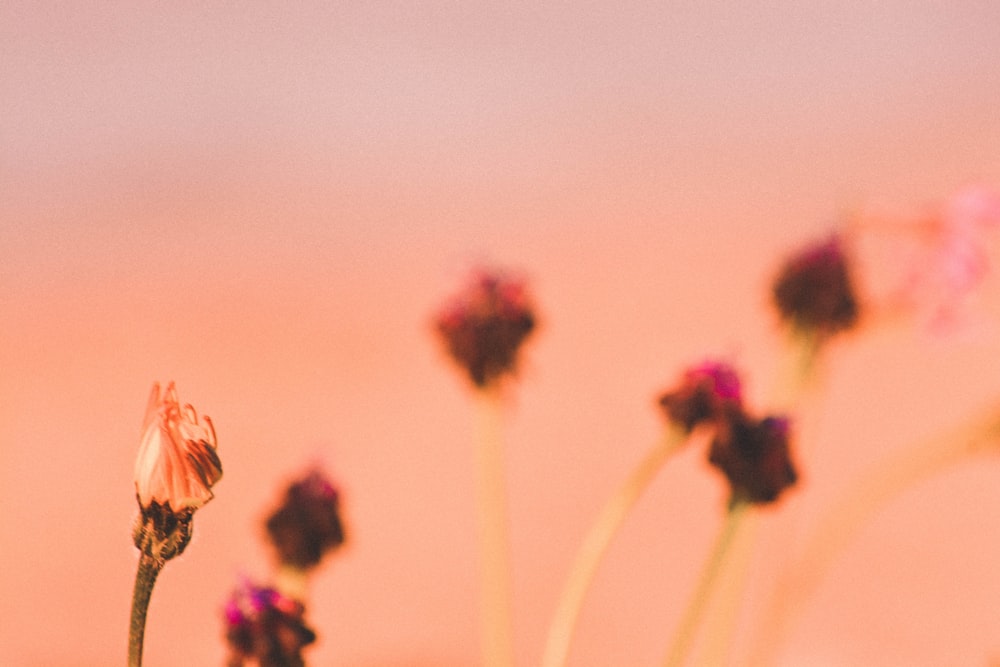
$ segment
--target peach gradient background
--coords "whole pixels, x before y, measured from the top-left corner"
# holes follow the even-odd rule
[[[545,319],[509,404],[507,428],[518,664],[536,665],[561,580],[591,516],[663,428],[652,400],[691,360],[726,354],[747,372],[752,402],[764,406],[782,347],[764,295],[781,253],[824,232],[838,213],[857,204],[916,211],[971,181],[1000,185],[1000,6],[992,2],[854,3],[610,3],[378,3],[213,3],[92,3],[6,2],[0,10],[0,666],[88,667],[123,664],[134,565],[132,467],[146,395],[153,380],[177,380],[180,395],[216,421],[225,473],[213,502],[197,515],[194,542],[162,575],[150,609],[146,667],[221,664],[219,607],[240,573],[266,578],[270,568],[258,524],[288,477],[319,459],[343,487],[351,545],[316,577],[310,616],[322,637],[309,654],[311,665],[454,667],[476,664],[476,561],[468,393],[429,331],[429,316],[479,260],[522,269],[531,279]],[[781,653],[785,665],[986,665],[1000,656],[1000,464],[999,460],[963,465],[924,484],[888,507],[838,561]],[[808,429],[816,442],[793,504],[799,526],[864,466],[932,429],[947,426],[1000,392],[997,279],[983,292],[987,326],[949,341],[901,330],[851,340],[833,350],[822,410]],[[722,485],[691,450],[660,476],[613,547],[585,607],[572,666],[657,665],[721,516]]]

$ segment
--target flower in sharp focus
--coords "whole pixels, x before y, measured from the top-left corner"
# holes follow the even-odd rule
[[[662,394],[658,401],[670,422],[689,433],[698,425],[713,423],[732,409],[740,408],[742,397],[741,382],[738,374],[731,366],[723,362],[706,361],[685,371],[679,386]]]
[[[335,487],[319,469],[313,469],[307,475],[291,484],[287,489],[282,503],[266,521],[266,529],[282,563],[305,570],[316,566],[327,552],[343,544],[345,537],[339,509],[339,494]]]
[[[844,245],[840,237],[833,236],[823,242],[809,246],[794,255],[785,263],[773,285],[772,295],[780,315],[802,333],[827,335],[852,328],[857,323],[859,307]]]
[[[763,504],[776,501],[784,489],[796,483],[797,475],[790,457],[789,424],[787,418],[771,416],[758,420],[740,411],[734,411],[719,426],[710,448],[709,462],[723,472],[731,484],[732,500]]]
[[[464,291],[443,309],[436,319],[436,329],[442,337],[451,356],[468,373],[475,386],[483,388],[494,384],[506,375],[515,372],[518,352],[524,341],[535,328],[536,318],[524,282],[504,276],[496,272],[478,271]]]
[[[163,561],[181,554],[190,540],[193,512],[214,497],[211,488],[222,476],[221,463],[216,452],[217,442],[210,419],[204,416],[202,422],[190,404],[180,405],[174,384],[170,382],[162,396],[158,384],[154,384],[147,407],[139,450],[135,466],[135,485],[140,514],[132,534],[137,548],[150,557]]]
[[[303,622],[304,605],[272,588],[256,586],[248,581],[244,581],[227,602],[224,608],[225,635],[230,651],[227,667],[241,667],[248,661],[263,667],[305,667],[301,654],[302,648],[316,641],[316,633]]]
[[[143,426],[143,432],[135,467],[135,485],[140,506],[148,507],[155,503],[177,512],[202,506],[214,496],[210,488],[222,477],[221,463],[216,452],[217,442],[211,420],[205,415],[200,423],[197,413],[190,404],[180,405],[174,383],[171,382],[161,396],[159,384],[154,384],[149,400]]]

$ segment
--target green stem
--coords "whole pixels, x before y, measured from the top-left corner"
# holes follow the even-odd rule
[[[142,553],[139,560],[134,587],[129,636],[128,667],[141,667],[144,635],[147,612],[154,584],[159,573],[165,562]]]
[[[541,667],[560,667],[565,664],[578,616],[587,592],[604,554],[610,543],[632,508],[666,460],[674,453],[685,440],[685,436],[680,432],[671,430],[667,437],[645,456],[626,481],[609,500],[601,511],[582,544],[563,589],[556,612],[551,623]]]
[[[483,664],[487,667],[511,667],[513,663],[512,617],[511,606],[511,575],[503,450],[501,427],[501,396],[498,389],[487,388],[477,392],[477,494],[479,539],[481,550],[481,633]]]
[[[831,564],[849,543],[858,530],[890,500],[915,484],[972,456],[996,450],[993,445],[1000,434],[1000,408],[994,406],[971,422],[920,445],[891,455],[850,488],[817,523],[798,561],[781,579],[772,598],[763,628],[764,634],[752,655],[751,665],[771,664],[771,654],[781,643],[790,628],[790,619],[818,587]]]
[[[665,667],[678,667],[683,664],[695,635],[697,625],[708,602],[734,537],[748,506],[745,502],[737,501],[730,508],[708,559],[705,564],[694,592],[676,631],[667,656],[664,662]]]

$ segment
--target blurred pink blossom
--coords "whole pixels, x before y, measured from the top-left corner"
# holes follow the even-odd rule
[[[865,254],[866,292],[873,305],[896,313],[907,314],[926,324],[933,333],[949,333],[966,326],[977,318],[968,308],[977,290],[987,278],[991,270],[990,247],[1000,223],[1000,193],[984,186],[968,186],[958,191],[937,208],[917,221],[888,220],[878,216],[865,216],[854,225],[855,244]]]

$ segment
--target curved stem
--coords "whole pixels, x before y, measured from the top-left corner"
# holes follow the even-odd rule
[[[605,504],[582,544],[563,588],[556,611],[550,626],[541,667],[560,667],[565,664],[576,624],[584,599],[604,554],[618,530],[634,505],[665,462],[686,441],[682,432],[671,430],[665,439],[649,452],[632,472],[626,481]]]
[[[511,577],[503,447],[501,428],[501,397],[498,389],[487,388],[477,392],[477,494],[479,539],[481,550],[481,635],[483,663],[486,667],[511,667],[513,660],[511,596]]]
[[[683,664],[697,629],[697,625],[708,602],[730,546],[748,507],[748,503],[737,501],[730,508],[707,561],[706,561],[693,595],[682,617],[664,663],[665,667],[678,667]]]
[[[147,612],[153,587],[164,562],[143,553],[140,557],[134,587],[130,623],[128,658],[128,667],[141,667],[145,624]]]
[[[764,635],[752,655],[754,665],[771,664],[771,654],[782,641],[790,628],[790,618],[818,587],[831,564],[849,543],[858,530],[890,500],[913,485],[973,455],[989,451],[988,445],[1000,435],[1000,408],[994,406],[985,415],[914,448],[909,448],[890,456],[850,488],[817,523],[799,559],[778,585],[765,616]]]

